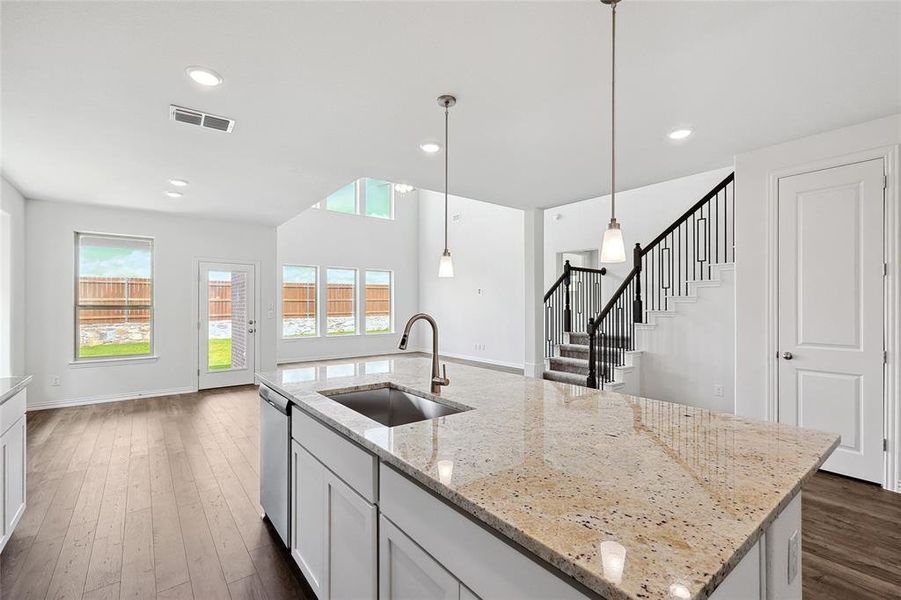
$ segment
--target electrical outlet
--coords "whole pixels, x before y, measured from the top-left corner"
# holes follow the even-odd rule
[[[797,576],[799,567],[800,545],[800,540],[799,531],[796,530],[788,540],[788,584],[791,584]]]
[[[53,376],[50,381],[50,385],[53,386],[60,386],[61,382],[60,381],[60,377],[58,376]]]
[[[719,384],[715,384],[713,387],[713,393],[714,397],[720,398],[724,397],[724,389],[723,385]]]

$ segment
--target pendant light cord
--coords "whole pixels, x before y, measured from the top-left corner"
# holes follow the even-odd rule
[[[615,57],[616,17],[617,0],[611,4],[612,10],[612,23],[611,80],[611,219],[615,219],[615,191],[616,187],[615,170]]]
[[[445,100],[445,174],[444,201],[445,207],[444,223],[445,243],[444,248],[445,254],[448,250],[448,118],[448,106],[449,102]]]

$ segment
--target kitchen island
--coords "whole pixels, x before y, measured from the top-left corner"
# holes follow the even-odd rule
[[[419,551],[439,564],[422,571],[456,577],[460,590],[441,597],[493,598],[521,582],[523,596],[541,597],[546,583],[557,598],[569,594],[553,582],[560,582],[576,596],[621,599],[658,598],[723,598],[800,597],[800,488],[838,445],[837,435],[745,419],[695,408],[451,363],[440,398],[429,394],[429,358],[394,356],[293,365],[257,375],[261,383],[291,400],[295,447],[292,471],[296,478],[319,468],[328,489],[351,488],[363,501],[354,535],[369,528],[383,538],[398,528],[406,541],[379,540],[375,552],[378,572],[356,574],[379,588],[381,598],[393,598],[389,585],[396,566],[384,565],[393,549]],[[383,425],[323,395],[388,385],[462,409],[460,413],[393,427]],[[341,562],[326,547],[321,558],[300,547],[310,536],[292,536],[292,552],[319,597],[331,597],[328,581],[317,581],[329,561]],[[305,513],[294,515],[294,528],[310,522]],[[468,531],[476,523],[485,537]],[[304,485],[294,496],[307,494],[311,488]],[[721,587],[735,590],[725,595],[714,591]]]

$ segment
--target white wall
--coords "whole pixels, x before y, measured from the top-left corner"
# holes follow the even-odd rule
[[[444,245],[444,193],[421,190],[420,194],[419,245],[420,309],[436,317],[440,327],[440,353],[454,357],[522,368],[525,355],[524,220],[522,211],[456,196],[449,196],[449,246],[454,262],[455,278],[443,279],[437,278],[438,264]],[[431,344],[427,335],[424,343]]]
[[[616,216],[622,227],[627,254],[627,263],[606,266],[609,274],[603,279],[603,294],[605,298],[618,287],[624,276],[632,269],[631,252],[636,242],[646,244],[651,241],[686,210],[701,198],[732,171],[732,166],[617,193]],[[557,263],[557,253],[576,250],[598,250],[610,216],[610,197],[607,195],[546,209],[544,235],[545,242],[544,277],[546,290],[562,273]]]
[[[258,285],[259,313],[257,369],[263,370],[275,368],[275,290],[276,230],[271,227],[142,211],[75,204],[27,200],[26,204],[27,242],[27,369],[35,378],[29,389],[29,406],[44,406],[62,403],[109,400],[146,395],[191,391],[196,384],[197,350],[194,337],[197,290],[196,258],[242,261],[259,261]],[[111,365],[73,365],[74,235],[75,230],[147,236],[155,238],[154,253],[155,351],[159,359]],[[60,376],[60,387],[50,385],[53,376]]]
[[[396,352],[400,337],[399,333],[408,318],[417,312],[419,307],[418,220],[419,210],[416,192],[395,195],[395,220],[386,220],[310,208],[278,227],[278,285],[281,290],[282,265],[307,265],[320,267],[320,287],[324,286],[326,267],[350,267],[358,270],[360,282],[365,269],[390,270],[394,274],[394,332],[390,334],[326,336],[281,339],[281,302],[278,308],[278,362],[304,361],[325,358],[359,356]],[[418,347],[418,336],[411,339],[408,347],[412,350]]]
[[[736,412],[740,415],[763,419],[769,418],[767,407],[770,394],[768,364],[773,360],[775,349],[768,347],[768,320],[770,252],[768,193],[769,181],[773,173],[867,150],[901,143],[901,114],[797,140],[743,154],[736,157],[736,335]]]
[[[25,331],[26,313],[25,294],[26,250],[25,201],[21,194],[5,179],[0,179],[0,212],[4,213],[2,229],[0,233],[0,300],[0,376],[14,374],[19,375],[26,374],[25,361]]]
[[[719,286],[704,286],[691,291],[697,294],[697,302],[675,302],[675,317],[655,319],[655,328],[644,330],[640,326],[636,330],[636,348],[642,351],[640,362],[640,396],[729,413],[734,411],[734,271],[730,268],[721,269],[714,267],[714,277],[720,276]],[[721,386],[723,394],[718,397],[713,386]]]

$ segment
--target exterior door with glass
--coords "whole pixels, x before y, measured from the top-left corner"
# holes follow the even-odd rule
[[[210,262],[200,262],[199,267],[199,352],[198,389],[205,389],[254,383],[255,366],[255,336],[257,328],[254,287],[255,272],[254,265]]]

